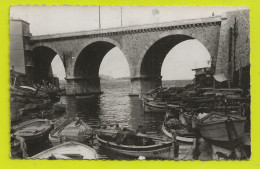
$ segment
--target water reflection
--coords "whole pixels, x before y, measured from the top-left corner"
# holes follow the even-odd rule
[[[136,130],[139,125],[143,125],[147,130],[147,131],[151,131],[158,132],[163,120],[163,114],[158,114],[144,113],[143,110],[142,101],[137,97],[129,97],[127,93],[118,92],[118,91],[114,92],[114,93],[110,91],[109,93],[105,93],[100,95],[95,98],[87,99],[78,99],[73,96],[68,96],[63,99],[67,99],[67,117],[75,117],[76,115],[89,124],[92,128],[98,128],[102,125],[113,125],[118,124],[122,127],[130,128]]]

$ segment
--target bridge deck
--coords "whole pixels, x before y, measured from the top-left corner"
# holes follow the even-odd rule
[[[88,36],[92,35],[103,34],[130,31],[134,31],[150,29],[156,28],[173,27],[177,27],[187,25],[201,24],[205,24],[219,22],[221,21],[221,16],[215,16],[213,17],[202,18],[196,19],[182,20],[171,22],[154,24],[144,25],[137,25],[124,27],[110,28],[106,29],[102,29],[86,31],[75,32],[58,34],[41,35],[37,36],[33,36],[29,39],[32,41],[39,41],[51,39],[71,38],[81,36]]]

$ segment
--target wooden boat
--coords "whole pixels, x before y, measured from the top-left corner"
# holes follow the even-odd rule
[[[53,128],[53,126],[52,122],[46,119],[33,119],[35,120],[30,120],[22,123],[13,127],[14,133],[17,136],[24,138],[26,143],[28,144],[31,143],[36,143],[47,140],[48,136],[48,135]]]
[[[246,120],[246,118],[241,116],[240,114],[230,114],[232,113],[227,114],[215,112],[211,112],[213,113],[204,113],[204,114],[200,116],[199,114],[198,119],[198,127],[201,134],[204,138],[209,140],[221,142],[227,142],[229,141],[229,137],[226,124],[227,120],[231,120],[235,131],[238,138],[243,136],[244,134],[244,127]]]
[[[94,159],[98,159],[98,156],[95,150],[92,148],[86,145],[77,142],[71,141],[56,146],[42,152],[31,157],[31,159],[87,159],[91,160]]]
[[[93,131],[91,127],[81,120],[79,119],[69,119],[67,120],[58,126],[54,130],[50,132],[49,136],[49,140],[53,146],[55,146],[64,142],[69,141],[75,141],[83,143],[87,143],[92,137],[93,135]]]
[[[177,141],[187,143],[193,143],[195,141],[196,137],[195,133],[193,132],[189,132],[187,128],[182,125],[177,126],[172,128],[167,127],[166,124],[167,121],[175,117],[176,116],[170,116],[173,114],[166,113],[164,123],[163,121],[162,129],[163,133],[167,136],[171,138],[172,138],[172,133],[176,133],[177,134],[176,139]]]
[[[165,113],[166,109],[166,102],[156,101],[148,101],[147,99],[143,101],[144,112],[159,113]]]
[[[128,156],[136,157],[143,156],[147,159],[174,159],[174,148],[171,141],[165,141],[153,139],[153,138],[140,135],[136,135],[137,142],[128,145],[123,142],[122,144],[117,144],[117,137],[113,137],[116,136],[116,132],[112,133],[106,133],[102,130],[101,134],[97,134],[96,137],[101,146],[102,147],[110,151],[111,151]],[[139,141],[143,142],[139,145]]]
[[[11,138],[11,158],[15,159],[20,158],[27,158],[27,151],[26,153],[27,149],[26,144],[23,138],[18,136],[12,135]]]

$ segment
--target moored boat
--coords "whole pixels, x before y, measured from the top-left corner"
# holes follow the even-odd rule
[[[22,123],[13,127],[12,129],[14,130],[14,134],[17,136],[24,138],[26,143],[35,143],[47,140],[48,136],[48,135],[53,128],[53,126],[52,122],[46,119],[33,119],[35,120],[30,120]]]
[[[111,151],[128,156],[136,157],[143,156],[147,159],[174,159],[174,149],[172,145],[172,142],[168,141],[164,141],[164,142],[152,139],[153,138],[148,138],[140,136],[135,136],[138,141],[136,142],[132,142],[130,146],[130,144],[125,144],[125,142],[120,143],[116,143],[118,139],[113,136],[102,133],[103,134],[99,134],[96,136],[98,141],[102,147],[110,151]]]
[[[91,160],[94,159],[98,159],[98,156],[95,150],[92,148],[88,146],[74,141],[70,141],[56,146],[42,152],[31,157],[31,159],[87,159]]]
[[[241,116],[240,114],[231,113],[227,114],[215,112],[210,112],[212,113],[205,113],[200,116],[199,114],[198,119],[198,127],[201,135],[205,138],[212,141],[219,142],[228,142],[232,140],[229,140],[231,136],[229,136],[229,131],[231,132],[235,132],[236,137],[238,137],[235,139],[242,137],[244,134],[244,127],[246,120],[246,118]]]
[[[144,111],[144,112],[159,113],[165,113],[166,109],[166,102],[158,101],[148,101],[147,99],[143,101]]]
[[[69,119],[67,120],[58,126],[54,130],[50,132],[49,136],[49,140],[53,146],[55,146],[64,142],[69,141],[75,141],[83,143],[87,143],[92,137],[93,136],[93,132],[92,128],[80,119]]]
[[[180,142],[189,143],[193,143],[195,141],[196,137],[195,133],[188,130],[186,125],[186,128],[179,120],[174,117],[176,116],[170,116],[173,114],[166,113],[164,123],[163,121],[162,129],[163,133],[167,136],[171,138],[173,137],[172,133],[176,133],[176,140]]]

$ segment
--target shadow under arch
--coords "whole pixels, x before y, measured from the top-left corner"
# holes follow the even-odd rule
[[[32,72],[34,81],[36,83],[40,82],[44,79],[46,80],[50,77],[52,76],[51,62],[57,54],[60,58],[63,66],[64,66],[64,62],[60,55],[56,51],[56,50],[46,46],[35,46],[32,50],[32,62],[34,63],[33,70],[29,70]],[[65,67],[64,70],[66,70]]]

